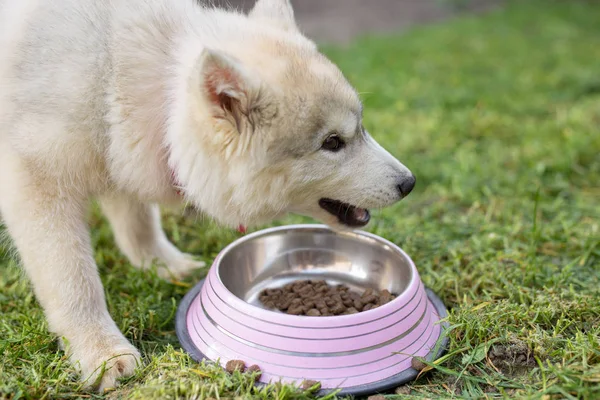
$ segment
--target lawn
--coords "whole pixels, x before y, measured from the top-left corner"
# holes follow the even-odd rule
[[[365,104],[365,127],[386,147],[414,171],[419,183],[411,196],[393,208],[376,212],[368,230],[399,244],[413,257],[425,283],[439,294],[450,310],[449,353],[429,372],[408,386],[412,398],[600,398],[600,3],[591,1],[516,1],[504,9],[484,16],[463,18],[393,36],[362,39],[346,49],[325,48],[362,94]],[[126,336],[142,351],[145,366],[118,389],[103,396],[81,392],[75,372],[50,336],[40,308],[10,251],[0,246],[0,398],[202,398],[208,396],[224,398],[303,399],[310,396],[285,385],[253,390],[250,376],[228,376],[215,367],[196,364],[179,348],[172,320],[179,300],[202,274],[181,282],[164,282],[153,273],[137,271],[116,249],[106,222],[95,208],[90,215],[96,257],[107,293],[110,312]],[[208,262],[239,233],[218,227],[209,221],[196,221],[175,210],[163,216],[168,234],[181,249],[200,255]],[[278,224],[307,220],[291,216]]]

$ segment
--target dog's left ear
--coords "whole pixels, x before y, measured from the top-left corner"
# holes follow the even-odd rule
[[[289,0],[258,0],[251,12],[249,14],[251,18],[268,20],[271,23],[276,25],[285,30],[298,30],[297,25],[295,20],[293,8]]]
[[[237,129],[240,134],[253,131],[261,109],[262,93],[260,82],[247,73],[241,64],[230,56],[216,50],[204,49],[199,62],[201,85],[206,98],[212,107],[213,117],[230,121]]]

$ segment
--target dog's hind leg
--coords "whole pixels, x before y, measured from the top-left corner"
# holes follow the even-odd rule
[[[3,146],[0,139],[0,212],[17,249],[24,267],[32,283],[38,300],[44,309],[51,330],[64,339],[65,347],[73,363],[80,368],[86,386],[94,386],[101,390],[115,386],[118,378],[133,374],[140,357],[139,353],[122,334],[108,312],[102,284],[94,260],[85,214],[88,201],[76,192],[59,188],[57,182],[35,176],[14,152]]]
[[[112,227],[117,244],[133,265],[140,268],[148,268],[153,261],[159,261],[158,272],[163,278],[181,278],[193,270],[204,267],[205,263],[193,259],[192,256],[181,252],[168,240],[161,226],[159,209],[157,205],[146,204],[124,195],[113,195],[109,197],[104,197],[100,200],[102,208]]]

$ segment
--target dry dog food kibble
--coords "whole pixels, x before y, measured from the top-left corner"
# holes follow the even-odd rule
[[[232,373],[235,371],[244,372],[245,368],[245,362],[240,360],[231,360],[226,363],[226,367],[225,368],[227,372]]]
[[[402,386],[395,389],[395,394],[398,395],[409,395],[411,394],[411,390],[410,387],[406,386]]]
[[[246,372],[251,374],[254,373],[255,373],[255,381],[257,381],[261,378],[262,372],[259,366],[257,365],[253,365],[249,367]]]
[[[310,390],[319,390],[321,385],[320,382],[312,380],[306,380],[302,382],[301,387],[302,389],[307,391]]]
[[[421,359],[417,357],[413,357],[411,361],[411,365],[413,369],[420,371],[426,368],[427,366]]]
[[[290,315],[323,316],[348,315],[370,310],[386,304],[395,299],[394,295],[387,290],[377,292],[372,289],[367,289],[361,294],[351,291],[349,287],[344,285],[330,286],[323,280],[301,280],[287,284],[281,288],[263,290],[259,296],[259,300],[266,308],[277,309]]]

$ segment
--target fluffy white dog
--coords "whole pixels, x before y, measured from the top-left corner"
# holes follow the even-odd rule
[[[181,275],[201,265],[173,246],[162,232],[157,203],[189,202],[227,227],[263,223],[290,212],[311,216],[337,228],[359,227],[369,222],[369,209],[392,205],[411,191],[416,181],[410,171],[375,142],[362,127],[362,107],[357,94],[336,67],[297,28],[289,0],[259,0],[249,15],[204,7],[191,0],[0,0],[0,211],[54,333],[66,339],[66,349],[87,383],[101,389],[114,386],[118,378],[132,374],[141,356],[118,329],[109,314],[94,259],[85,214],[90,198],[98,198],[113,228],[118,245],[134,265],[143,268],[155,259],[165,265],[165,274]]]

